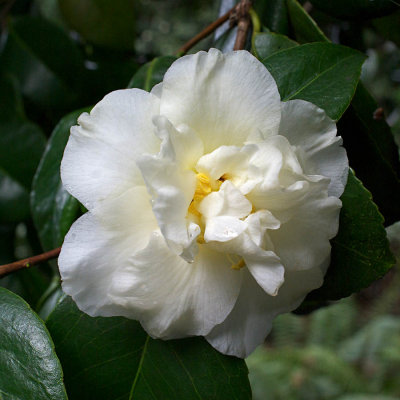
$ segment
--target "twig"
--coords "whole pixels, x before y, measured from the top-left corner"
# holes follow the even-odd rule
[[[229,19],[231,27],[236,24],[238,25],[238,31],[234,48],[234,50],[244,49],[247,36],[247,33],[251,23],[251,19],[249,13],[252,1],[248,0],[241,0],[239,3],[195,36],[182,46],[178,51],[178,55],[184,55],[194,46],[200,41],[209,35]]]
[[[61,251],[61,247],[59,247],[44,253],[31,257],[21,260],[9,264],[1,265],[0,268],[0,278],[1,278],[13,272],[17,271],[21,269],[28,268],[32,266],[49,260],[55,258],[57,258]]]
[[[194,46],[200,41],[209,35],[216,29],[224,23],[230,18],[231,13],[235,10],[237,6],[236,5],[225,14],[220,17],[191,39],[187,42],[178,50],[178,54],[184,55],[185,54]]]
[[[237,26],[238,26],[236,39],[233,50],[241,50],[245,48],[248,32],[251,22],[251,18],[249,12],[252,4],[251,0],[242,0],[237,6],[234,12],[231,16],[232,20],[237,21]]]

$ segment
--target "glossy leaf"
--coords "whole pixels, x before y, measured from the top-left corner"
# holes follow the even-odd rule
[[[25,16],[17,18],[9,25],[10,31],[1,58],[0,69],[14,74],[19,81],[23,95],[33,104],[47,112],[67,109],[82,100],[78,94],[78,90],[84,77],[84,67],[82,55],[71,39],[57,26],[42,18]]]
[[[15,120],[0,121],[0,168],[4,171],[14,180],[19,183],[25,188],[29,190],[36,169],[39,162],[45,146],[45,138],[40,128],[36,125],[26,120],[20,119],[13,119]]]
[[[300,43],[306,43],[311,42],[320,41],[324,42],[329,40],[315,22],[309,15],[305,10],[301,4],[296,0],[287,0],[288,12],[289,16],[290,24],[294,32],[296,40]]]
[[[290,39],[286,36],[270,32],[266,33],[259,33],[255,35],[254,40],[254,46],[253,50],[257,58],[261,60],[269,56],[278,51],[290,48],[298,45],[297,43]]]
[[[30,215],[29,204],[29,192],[34,174],[45,146],[45,138],[40,128],[26,119],[24,115],[22,102],[16,82],[11,76],[3,76],[0,80],[0,194],[0,221],[8,223],[22,221]]]
[[[153,60],[143,65],[135,74],[132,78],[128,85],[128,88],[139,88],[148,91],[150,91],[154,86],[162,81],[166,71],[170,66],[177,58],[173,56],[164,56],[162,57],[154,58]]]
[[[361,20],[365,18],[375,18],[389,14],[399,9],[400,7],[396,1],[390,0],[310,0],[315,7],[336,18],[353,19]]]
[[[16,181],[11,178],[4,172],[0,168],[0,221],[3,223],[9,223],[18,222],[28,218],[30,214],[29,201],[29,191]]]
[[[78,117],[86,109],[73,112],[63,118],[55,128],[49,141],[35,176],[33,183],[31,195],[31,206],[33,219],[39,235],[42,245],[45,250],[49,250],[62,244],[63,239],[70,226],[79,214],[80,210],[79,202],[68,193],[62,186],[60,175],[60,166],[65,146],[68,140],[71,126],[75,125]]]
[[[18,82],[15,77],[11,74],[5,74],[0,77],[0,120],[8,120],[20,117],[24,117],[23,102],[22,97],[19,91]]]
[[[345,191],[341,198],[343,205],[340,216],[339,233],[332,241],[331,264],[329,268],[322,287],[309,294],[307,300],[334,300],[348,296],[365,288],[384,275],[394,264],[395,260],[389,249],[389,245],[383,225],[383,219],[372,199],[371,194],[363,187],[361,182],[350,172]]]
[[[288,16],[287,9],[286,0],[269,0],[267,1],[258,1],[254,2],[255,11],[256,11],[260,19],[262,24],[272,31],[278,33],[283,34],[287,34],[289,31]]]
[[[43,322],[29,307],[21,298],[5,289],[0,287],[0,397],[6,399],[65,400],[67,399],[62,379],[62,372],[60,364],[54,351],[54,346]]]
[[[144,331],[138,322],[120,317],[92,318],[78,310],[71,298],[66,297],[56,308],[47,320],[47,325],[53,339],[64,370],[66,387],[70,400],[81,400],[101,399],[114,400],[171,399],[178,400],[203,399],[212,400],[251,399],[251,393],[247,376],[248,371],[244,361],[237,358],[223,355],[212,348],[204,339],[200,337],[182,340],[164,341],[151,339]]]
[[[378,206],[385,219],[386,224],[389,225],[400,220],[400,165],[397,147],[389,127],[386,122],[383,115],[379,118],[374,116],[378,106],[374,100],[364,87],[360,85],[357,90],[350,107],[339,122],[338,131],[344,140],[344,144],[347,150],[350,164],[364,184],[373,194],[374,201]]]
[[[388,225],[400,219],[400,165],[397,147],[390,129],[382,114],[379,118],[378,106],[361,82],[359,82],[352,103],[338,124],[339,134],[343,137],[345,146],[347,150],[350,163],[368,190],[372,192],[374,200],[385,218],[385,223]],[[289,10],[291,17],[294,9],[298,9],[298,15],[302,22],[298,25],[298,34],[310,41],[320,40],[320,30],[311,18],[296,0],[288,0]],[[370,168],[373,161],[374,168]]]
[[[338,120],[350,103],[356,89],[365,56],[357,51],[343,46],[326,43],[311,43],[281,51],[263,60],[264,64],[276,80],[283,101],[300,98],[312,102],[324,110],[333,119]]]

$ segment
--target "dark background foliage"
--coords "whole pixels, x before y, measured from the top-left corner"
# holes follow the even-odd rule
[[[287,399],[373,399],[373,394],[384,393],[380,400],[400,397],[400,388],[392,376],[400,366],[398,351],[400,344],[400,309],[398,265],[376,283],[394,264],[383,227],[400,220],[399,143],[400,139],[400,6],[394,0],[316,0],[298,2],[294,0],[256,0],[254,6],[260,25],[247,46],[269,69],[277,81],[282,98],[288,100],[293,93],[320,106],[336,121],[353,169],[344,196],[339,235],[333,240],[332,264],[323,287],[309,295],[297,312],[303,315],[355,292],[360,292],[337,306],[325,308],[305,317],[284,316],[279,319],[268,342],[269,350],[257,353],[249,361],[252,385],[256,398]],[[0,264],[7,263],[59,246],[73,221],[86,210],[63,189],[59,175],[59,166],[71,126],[81,112],[88,109],[110,91],[127,87],[136,87],[147,90],[160,81],[182,44],[232,6],[234,1],[130,0],[1,0],[0,6]],[[83,314],[62,294],[55,260],[36,267],[20,271],[0,280],[0,299],[0,354],[15,354],[16,358],[0,356],[0,397],[31,398],[29,382],[35,389],[41,379],[17,366],[21,359],[30,358],[29,368],[46,376],[47,394],[36,393],[37,398],[67,398],[61,381],[63,372],[69,399],[173,398],[164,380],[191,383],[181,386],[178,398],[251,398],[244,362],[215,352],[201,339],[165,343],[149,339],[137,323],[119,318],[91,318]],[[207,49],[212,46],[227,50],[236,32],[224,26],[191,50]],[[24,353],[36,338],[41,345],[33,354]],[[50,371],[42,370],[43,351],[47,354]],[[365,397],[344,397],[348,391]],[[13,377],[4,373],[16,365]],[[306,87],[309,77],[315,77],[314,84]],[[18,333],[22,340],[9,340]],[[361,81],[356,87],[362,62]],[[380,338],[370,345],[371,336]]]

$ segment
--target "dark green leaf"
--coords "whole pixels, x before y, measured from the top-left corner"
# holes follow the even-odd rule
[[[11,178],[0,169],[0,221],[3,223],[19,222],[29,217],[30,213],[29,200],[29,193],[27,189]]]
[[[301,43],[305,43],[319,41],[329,41],[325,35],[305,10],[301,4],[296,0],[287,0],[288,11],[290,23],[295,35],[296,40]]]
[[[339,18],[361,20],[367,18],[374,18],[390,14],[392,12],[399,9],[400,7],[397,1],[391,0],[310,0],[312,4],[316,7],[330,15]]]
[[[266,1],[256,1],[254,4],[255,10],[259,16],[262,24],[272,31],[282,34],[288,34],[289,30],[288,17],[286,1],[284,0],[268,0]]]
[[[400,28],[399,30],[400,22],[400,8],[399,11],[389,16],[384,17],[376,19],[372,21],[373,26],[377,29],[378,33],[386,39],[394,42],[400,48]]]
[[[333,120],[338,120],[350,103],[356,89],[365,56],[357,51],[343,46],[326,43],[311,43],[280,51],[263,60],[264,64],[276,80],[283,101],[300,98],[311,102],[323,109]]]
[[[266,58],[276,52],[281,50],[290,48],[299,45],[290,39],[286,36],[274,33],[257,33],[254,38],[254,52],[257,58],[261,60]]]
[[[8,174],[11,178],[19,183],[25,188],[29,190],[31,186],[32,179],[45,147],[45,138],[40,128],[34,124],[26,120],[20,119],[13,119],[15,120],[0,121],[0,168]]]
[[[109,0],[59,0],[59,7],[64,20],[69,27],[81,34],[83,38],[94,44],[122,50],[133,50],[134,44],[135,32],[136,10],[138,2],[122,0],[118,0],[110,2]]]
[[[10,74],[5,75],[0,77],[0,121],[14,119],[20,117],[24,117],[23,102],[18,86],[18,82],[14,76]]]
[[[395,260],[389,249],[389,245],[383,225],[383,219],[372,199],[371,194],[363,187],[361,182],[350,171],[347,185],[341,198],[343,205],[340,216],[339,233],[332,241],[331,264],[329,268],[322,287],[310,293],[306,300],[314,301],[335,300],[348,296],[365,288],[384,275],[394,264]]]
[[[344,144],[348,152],[350,164],[355,170],[357,175],[371,192],[375,201],[385,218],[386,224],[390,224],[400,219],[400,186],[399,182],[400,168],[398,150],[389,127],[382,116],[377,119],[375,112],[379,107],[360,81],[351,104],[338,125],[339,134],[344,138]],[[299,16],[299,35],[310,41],[321,40],[319,28],[296,0],[288,0],[290,16],[295,15]],[[296,26],[293,27],[297,33]],[[372,162],[374,167],[370,168]]]
[[[84,67],[82,55],[70,38],[57,26],[41,18],[25,16],[15,19],[10,25],[10,30],[1,59],[1,70],[13,73],[19,81],[23,95],[32,103],[48,112],[52,110],[66,109],[81,101],[77,91],[81,84],[84,76]]]
[[[0,169],[3,175],[7,175],[14,183],[8,182],[15,190],[17,185],[29,190],[31,186],[31,182],[45,146],[45,138],[42,132],[38,126],[25,119],[22,103],[15,80],[10,76],[5,76],[0,79],[0,99],[1,103],[0,114]]]
[[[0,194],[0,219],[3,223],[18,222],[27,218],[30,214],[29,203],[29,192],[34,174],[45,146],[45,138],[39,127],[27,120],[24,114],[22,102],[15,79],[10,76],[2,76],[0,80]]]
[[[68,193],[62,186],[60,175],[60,165],[64,150],[69,137],[70,127],[76,124],[77,118],[85,109],[71,113],[62,119],[55,128],[49,141],[41,161],[33,182],[31,196],[31,206],[34,222],[38,232],[42,245],[45,250],[49,250],[62,244],[63,239],[70,226],[79,214],[79,202]]]
[[[173,56],[165,56],[156,58],[142,66],[134,75],[129,83],[128,88],[139,88],[148,91],[150,91],[154,86],[162,81],[166,71],[170,66],[177,58]]]
[[[225,356],[213,349],[204,339],[199,337],[189,339],[169,341],[154,340],[148,337],[138,322],[120,317],[92,318],[78,310],[71,298],[66,297],[56,308],[48,319],[47,326],[51,333],[64,370],[66,387],[71,400],[80,400],[102,399],[113,400],[172,399],[176,400],[205,399],[211,400],[236,399],[251,399],[251,393],[247,376],[247,369],[243,360],[233,357]]]
[[[378,206],[388,225],[400,220],[400,167],[398,150],[389,127],[383,116],[377,117],[375,112],[378,108],[375,101],[363,86],[359,85],[351,105],[338,124],[338,132],[343,138],[348,154],[350,164],[368,190],[372,192],[374,201]]]
[[[42,321],[20,297],[0,287],[0,397],[6,399],[31,399],[40,400],[45,399],[50,400],[67,399],[62,379],[62,372],[60,364],[54,351],[54,346],[48,333]]]
[[[60,10],[59,1],[57,0],[36,0],[35,2],[39,10],[41,15],[52,22],[64,28],[66,28],[65,21],[64,23],[63,18]]]

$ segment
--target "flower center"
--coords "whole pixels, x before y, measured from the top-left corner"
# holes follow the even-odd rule
[[[218,191],[224,179],[220,177],[220,180],[216,181],[210,179],[206,174],[202,173],[197,173],[196,177],[197,179],[196,183],[196,187],[194,195],[190,205],[188,209],[188,213],[190,213],[200,218],[202,215],[198,210],[198,206],[203,199],[213,191]]]

